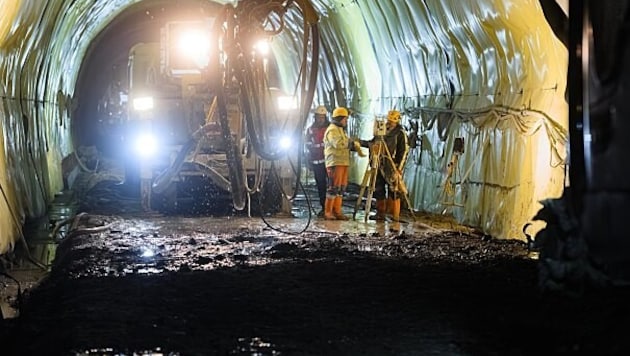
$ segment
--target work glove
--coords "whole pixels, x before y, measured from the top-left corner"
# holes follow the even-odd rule
[[[403,194],[407,194],[407,189],[403,181],[402,172],[396,169],[392,174],[392,181],[396,191],[399,191],[405,193]]]
[[[354,148],[356,152],[357,152],[360,157],[366,157],[366,155],[362,150],[362,149],[361,145],[359,141],[354,141]]]
[[[374,154],[380,154],[383,148],[383,146],[382,142],[378,141],[376,141],[371,144],[370,149]]]

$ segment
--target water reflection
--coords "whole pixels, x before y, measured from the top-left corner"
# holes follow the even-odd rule
[[[152,257],[156,254],[155,253],[154,250],[148,247],[143,247],[141,250],[141,257],[147,258]]]

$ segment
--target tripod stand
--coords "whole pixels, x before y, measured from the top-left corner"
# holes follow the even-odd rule
[[[370,156],[368,166],[364,175],[355,207],[353,213],[353,220],[356,220],[356,214],[360,207],[364,195],[367,191],[365,206],[365,212],[364,221],[367,222],[371,206],[374,191],[376,184],[377,176],[381,168],[381,158],[385,157],[387,161],[393,167],[397,167],[396,166],[389,150],[383,138],[383,135],[379,135],[370,149]],[[395,186],[395,191],[403,196],[410,213],[415,222],[415,215],[412,209],[407,193],[407,189],[401,177],[400,176],[396,184],[391,184],[390,187]]]
[[[465,205],[455,202],[456,189],[456,185],[459,184],[460,174],[458,162],[459,162],[459,153],[453,153],[451,160],[447,165],[447,176],[445,180],[442,192],[444,200],[442,203],[442,205],[463,207]]]
[[[447,165],[447,176],[445,180],[442,193],[444,198],[443,205],[462,207],[465,205],[455,202],[456,189],[456,185],[460,183],[459,158],[464,152],[464,139],[460,137],[455,138],[451,161]]]

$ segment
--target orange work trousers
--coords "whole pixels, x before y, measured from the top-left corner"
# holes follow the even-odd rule
[[[333,198],[337,196],[342,196],[347,186],[348,178],[348,166],[332,166],[327,168],[328,183],[327,188],[327,198]]]

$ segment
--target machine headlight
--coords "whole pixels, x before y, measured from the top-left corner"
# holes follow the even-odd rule
[[[293,141],[292,137],[288,135],[283,135],[285,136],[281,136],[279,140],[279,146],[281,150],[286,151],[290,149],[293,145]]]
[[[153,109],[154,105],[154,102],[153,97],[137,97],[139,98],[134,98],[133,102],[133,106],[134,110],[141,111],[145,111]]]
[[[158,147],[158,143],[156,138],[152,134],[143,134],[137,137],[135,143],[135,152],[140,156],[145,158],[153,156],[156,152]]]
[[[210,48],[209,39],[209,34],[200,30],[192,29],[187,31],[182,32],[179,39],[179,49],[182,55],[190,59],[200,68],[204,68],[208,65]]]

